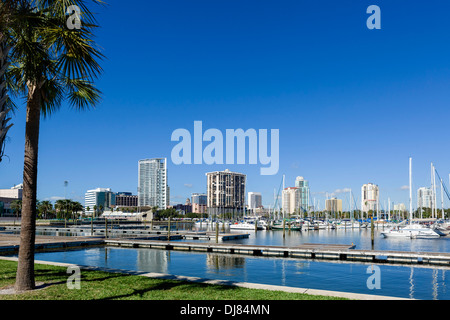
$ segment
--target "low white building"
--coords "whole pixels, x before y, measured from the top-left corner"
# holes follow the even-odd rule
[[[104,211],[109,210],[111,206],[115,205],[115,193],[109,188],[95,188],[97,189],[88,190],[85,194],[85,215],[92,215],[94,212],[94,205],[100,210],[100,205]]]

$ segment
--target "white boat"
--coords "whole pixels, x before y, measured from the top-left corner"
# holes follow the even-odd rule
[[[318,225],[314,222],[308,221],[310,220],[306,220],[304,221],[303,221],[302,225],[302,229],[305,230],[317,230],[319,229]]]
[[[254,223],[244,222],[236,222],[238,223],[230,224],[230,229],[241,230],[255,230],[255,225]],[[257,230],[263,230],[264,228],[263,226],[258,223],[257,226]]]
[[[323,221],[318,220],[314,220],[314,224],[317,228],[317,229],[321,230],[326,229],[329,227],[329,224]]]
[[[423,226],[419,224],[410,224],[403,227],[395,227],[380,233],[386,238],[391,238],[398,237],[416,239],[433,239],[440,238],[439,234],[430,228]]]
[[[264,229],[268,229],[269,227],[269,225],[267,221],[265,220],[258,220],[258,226],[260,226]]]
[[[343,221],[335,226],[339,229],[348,229],[359,228],[361,227],[359,223],[360,222],[354,221]]]

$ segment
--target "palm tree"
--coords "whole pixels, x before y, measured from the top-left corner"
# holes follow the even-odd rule
[[[64,199],[60,199],[55,202],[55,208],[57,211],[57,215],[58,219],[64,218],[66,214],[66,200]]]
[[[41,218],[47,219],[48,212],[52,210],[53,208],[53,206],[51,202],[49,201],[43,200],[45,201],[41,201],[38,206],[38,211],[41,215]]]
[[[15,287],[17,291],[35,289],[34,270],[34,259],[38,150],[40,117],[49,115],[60,107],[64,100],[68,100],[69,105],[76,109],[83,110],[95,105],[100,99],[100,91],[92,84],[101,71],[98,61],[103,57],[92,40],[92,31],[95,26],[95,21],[84,0],[41,0],[27,1],[14,1],[15,5],[10,16],[12,21],[6,28],[11,49],[9,53],[10,64],[6,75],[10,92],[26,99],[25,151],[23,179],[23,201],[20,245]],[[69,5],[76,5],[82,9],[81,18],[83,22],[80,29],[69,29],[66,24],[66,12]],[[100,0],[90,0],[98,3]]]
[[[10,46],[8,42],[8,36],[6,32],[7,26],[9,22],[10,11],[13,1],[9,0],[0,2],[0,163],[3,157],[6,138],[6,134],[12,125],[8,123],[11,119],[9,115],[13,107],[13,103],[9,98],[7,92],[6,72],[9,64],[8,59],[8,53],[10,49]]]
[[[22,200],[15,200],[11,202],[10,207],[13,211],[16,216],[16,217],[20,217],[18,216],[21,215],[22,209]]]
[[[83,211],[83,207],[81,203],[77,201],[72,201],[72,209],[74,214],[74,218],[77,219],[78,219],[78,212]]]

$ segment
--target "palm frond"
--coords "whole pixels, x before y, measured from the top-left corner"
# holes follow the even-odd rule
[[[92,19],[80,29],[69,30],[65,24],[67,16],[64,10],[71,5],[77,5],[88,12],[85,1],[77,0],[35,0],[35,7],[30,6],[30,2],[18,7],[17,13],[18,16],[10,33],[13,48],[10,55],[12,62],[8,70],[7,77],[8,89],[16,94],[25,95],[30,83],[39,85],[41,92],[41,110],[43,117],[48,116],[59,109],[63,101],[67,99],[71,107],[79,110],[83,110],[96,105],[101,99],[101,92],[94,86],[93,81],[103,72],[99,62],[104,57],[93,40],[92,29],[96,27]]]
[[[78,110],[84,110],[90,107],[93,107],[98,104],[101,100],[101,92],[96,88],[92,82],[86,80],[80,79],[66,79],[66,84],[68,91],[68,99],[72,107]]]

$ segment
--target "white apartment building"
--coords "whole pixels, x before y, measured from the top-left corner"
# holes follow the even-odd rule
[[[431,188],[422,187],[417,190],[417,208],[430,208],[434,207],[434,205],[433,192]]]
[[[394,204],[394,211],[402,212],[406,212],[406,205],[404,203],[400,203],[398,204]]]
[[[362,212],[366,212],[366,213],[370,211],[374,212],[378,211],[379,201],[379,187],[376,185],[372,183],[367,183],[369,184],[364,184],[361,189],[361,208]]]
[[[169,193],[167,173],[167,158],[155,158],[151,159],[147,159],[139,160],[138,165],[138,206],[147,206],[152,207],[156,206],[160,209],[166,209],[169,204]]]

